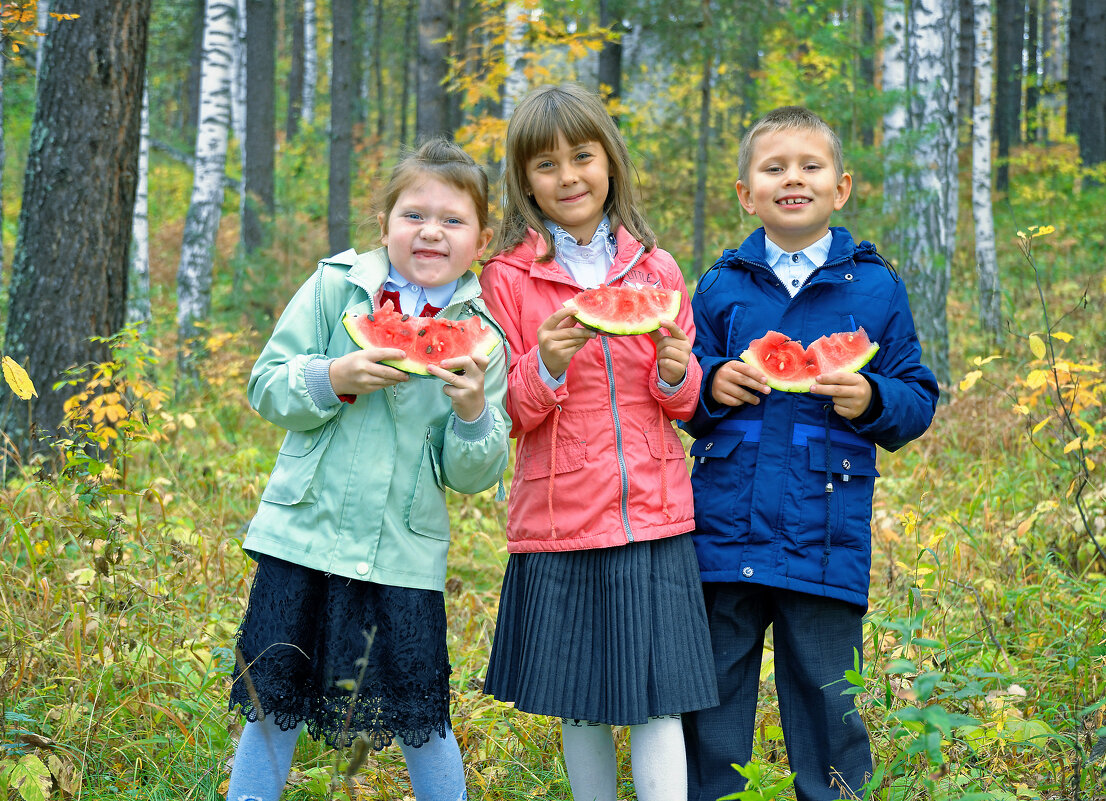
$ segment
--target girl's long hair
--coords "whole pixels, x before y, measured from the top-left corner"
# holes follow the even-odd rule
[[[543,223],[543,214],[532,196],[526,176],[526,164],[534,156],[555,147],[559,133],[570,147],[589,141],[597,141],[604,148],[610,167],[609,189],[604,208],[614,232],[620,224],[650,251],[656,246],[656,237],[635,204],[634,171],[626,144],[599,97],[574,83],[540,87],[526,95],[517,106],[509,122],[506,141],[505,205],[496,252],[509,251],[525,240],[528,228],[535,230],[545,242],[546,251],[539,261],[549,261],[555,257],[555,247],[552,237]]]

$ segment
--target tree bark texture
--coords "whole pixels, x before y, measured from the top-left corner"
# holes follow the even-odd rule
[[[884,150],[888,153],[888,166],[884,176],[883,195],[884,212],[893,219],[903,213],[904,188],[903,177],[906,170],[906,155],[900,152],[907,124],[907,113],[905,95],[907,88],[906,61],[907,26],[908,20],[902,3],[893,1],[885,7],[883,17],[882,88],[885,93],[898,96],[892,100],[882,120]],[[892,245],[893,261],[901,263],[904,254],[901,243],[896,240]]]
[[[621,22],[621,4],[615,0],[599,0],[599,28],[615,33],[615,37],[604,42],[598,58],[598,80],[600,92],[608,99],[620,99],[622,92],[622,46],[620,37],[623,29]],[[618,115],[611,115],[617,126],[618,122]]]
[[[1025,18],[1025,0],[997,0],[996,11],[995,96],[995,136],[999,161],[996,174],[996,190],[1004,192],[1008,189],[1009,176],[1008,158],[1012,147],[1020,142],[1021,103],[1023,72],[1022,65]]]
[[[142,101],[141,126],[138,166],[138,179],[133,213],[130,269],[126,319],[128,324],[135,324],[144,330],[151,318],[150,293],[148,195],[149,153],[149,112],[148,91],[144,91]]]
[[[1075,0],[1073,0],[1071,46],[1072,58],[1079,61],[1078,65],[1072,65],[1073,69],[1081,70],[1082,74],[1074,94],[1069,93],[1069,106],[1075,109],[1073,119],[1079,144],[1079,154],[1083,165],[1088,167],[1106,161],[1106,0],[1079,0],[1081,4],[1082,29],[1075,31]]]
[[[502,119],[509,120],[515,106],[528,90],[528,82],[525,72],[525,40],[528,29],[525,6],[515,0],[506,0],[505,8],[506,35],[503,47],[507,74],[502,87],[503,100],[502,107]]]
[[[183,375],[190,376],[194,371],[193,351],[202,326],[209,316],[215,239],[218,230],[224,193],[223,178],[231,117],[231,92],[236,10],[235,0],[208,0],[204,34],[204,54],[201,85],[201,115],[196,140],[196,159],[192,192],[186,219],[177,278],[179,351],[178,364]]]
[[[80,15],[63,22],[51,20],[43,41],[43,56],[26,165],[17,242],[14,257],[4,353],[25,366],[40,395],[31,407],[31,419],[38,430],[54,431],[63,419],[63,405],[72,390],[51,388],[67,368],[103,361],[108,354],[104,344],[91,342],[89,337],[108,337],[120,330],[125,320],[128,256],[136,183],[150,0],[69,0],[51,3],[51,11]],[[5,431],[19,448],[30,445],[26,406],[16,403],[2,422]]]
[[[963,124],[970,126],[973,116],[974,95],[973,72],[975,39],[974,24],[974,0],[958,0],[959,23],[958,54],[958,84],[959,88],[957,118]]]
[[[316,0],[304,0],[304,70],[302,108],[302,120],[304,124],[310,126],[313,120],[314,114],[316,87],[318,79],[317,17]]]
[[[328,232],[330,253],[337,253],[350,248],[349,224],[350,220],[350,170],[352,150],[352,120],[355,88],[353,82],[352,70],[354,44],[352,35],[353,19],[353,0],[332,0],[332,54],[331,109],[328,192]]]
[[[692,274],[699,275],[702,271],[705,247],[705,213],[708,170],[712,81],[714,68],[714,49],[704,45],[702,71],[700,81],[700,103],[699,126],[695,164],[695,192],[693,204],[693,243]],[[710,21],[709,0],[704,0],[703,5],[705,30],[709,31]]]
[[[1026,131],[1026,141],[1031,143],[1038,140],[1039,124],[1040,79],[1039,71],[1040,18],[1041,4],[1040,0],[1028,0],[1027,11],[1027,37],[1025,45],[1026,51],[1025,109]]]
[[[974,66],[975,84],[972,126],[972,206],[975,238],[975,251],[979,293],[979,311],[981,326],[994,343],[1002,340],[1001,312],[1001,292],[997,264],[992,197],[992,132],[991,109],[993,94],[993,46],[991,0],[974,0]]]
[[[285,16],[291,35],[290,60],[288,79],[288,101],[285,128],[286,141],[292,141],[298,134],[302,115],[304,75],[304,25],[303,0],[286,0],[286,12]]]
[[[412,63],[417,61],[417,54],[413,55],[416,49],[417,35],[415,18],[419,0],[407,0],[406,10],[404,44],[402,59],[402,83],[400,106],[398,112],[400,123],[400,143],[404,146],[409,145],[409,112],[411,89],[413,74]]]
[[[274,174],[275,166],[275,68],[276,34],[275,5],[273,0],[247,0],[246,51],[246,130],[245,157],[243,173],[245,197],[241,234],[242,249],[247,254],[251,254],[264,244],[263,219],[271,217],[275,204]]]
[[[452,138],[452,132],[449,128],[449,107],[447,93],[444,83],[447,76],[449,51],[446,40],[450,31],[451,0],[419,0],[418,35],[418,68],[416,110],[416,136],[419,141],[440,135]]]

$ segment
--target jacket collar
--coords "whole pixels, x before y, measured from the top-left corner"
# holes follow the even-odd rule
[[[363,289],[370,297],[374,296],[388,277],[390,267],[385,246],[360,254],[348,250],[332,261],[351,264],[346,280]],[[473,271],[468,270],[458,278],[456,290],[444,308],[474,300],[480,293],[479,280]]]
[[[527,236],[517,247],[506,253],[499,254],[496,258],[517,268],[528,271],[531,277],[562,283],[573,283],[566,271],[553,260],[544,262],[537,261],[548,250],[542,237],[534,229],[528,229]],[[621,224],[615,232],[617,247],[613,265],[608,273],[608,279],[615,279],[622,276],[640,257],[645,248]]]

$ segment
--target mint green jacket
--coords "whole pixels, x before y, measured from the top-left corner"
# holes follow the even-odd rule
[[[338,402],[326,379],[321,393],[317,376],[326,374],[329,361],[356,349],[340,320],[345,312],[372,312],[374,295],[388,275],[387,252],[384,248],[361,255],[349,250],[321,262],[317,273],[298,290],[279,319],[249,378],[248,401],[265,419],[288,430],[242,547],[252,555],[267,554],[330,574],[395,586],[443,591],[450,533],[445,488],[472,494],[497,485],[508,461],[508,429],[505,423],[506,357],[502,331],[484,306],[477,277],[470,270],[461,277],[451,301],[437,316],[456,319],[478,314],[501,335],[501,344],[493,350],[485,377],[486,409],[480,419],[469,424],[455,416],[440,379],[412,375],[407,382],[357,397],[353,404]]]

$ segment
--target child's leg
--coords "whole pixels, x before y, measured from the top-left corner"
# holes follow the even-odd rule
[[[854,648],[863,656],[862,609],[846,602],[777,589],[774,624],[775,676],[780,705],[781,722],[791,770],[796,774],[795,788],[798,801],[835,801],[843,796],[831,777],[858,793],[872,771],[869,739],[864,724],[855,708],[852,695],[841,695],[848,686],[843,680],[844,673],[854,667]]]
[[[645,724],[630,727],[632,769],[636,794],[639,801],[687,801],[687,767],[682,724],[679,716],[650,718]]]
[[[771,609],[765,605],[768,588],[748,584],[726,583],[705,583],[704,593],[719,693],[720,706],[683,714],[688,762],[688,801],[711,801],[744,788],[744,780],[730,765],[746,763],[751,757],[764,635]]]
[[[562,721],[562,739],[566,768],[574,801],[616,801],[617,765],[612,731],[610,725]]]
[[[295,745],[303,724],[286,731],[281,730],[271,715],[260,721],[247,722],[238,743],[228,787],[227,801],[277,801],[287,780]]]
[[[409,746],[400,739],[400,744],[407,766],[416,801],[465,801],[467,797],[463,767],[458,745],[451,729],[447,727],[444,739],[433,732],[428,742],[418,747]]]

